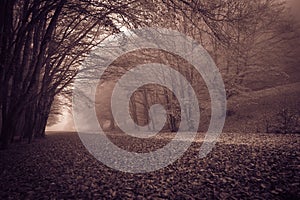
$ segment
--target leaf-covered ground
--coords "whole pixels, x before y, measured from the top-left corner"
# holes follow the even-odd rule
[[[212,152],[205,159],[198,159],[197,155],[201,144],[201,139],[193,144],[182,158],[164,169],[146,174],[133,174],[116,171],[107,167],[95,159],[88,152],[82,144],[76,133],[51,133],[44,139],[35,140],[32,144],[14,144],[8,149],[0,152],[0,199],[123,199],[244,199],[300,199],[300,135],[260,134],[223,134]],[[126,137],[111,137],[115,142],[128,145]],[[129,145],[133,149],[141,142],[134,142]],[[159,146],[164,143],[156,139],[153,143]]]

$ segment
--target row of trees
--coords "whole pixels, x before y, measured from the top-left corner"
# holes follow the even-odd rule
[[[185,108],[186,118],[189,124],[184,125],[187,129],[198,126],[197,124],[193,124],[191,117],[193,106],[190,101],[191,92],[180,81],[177,75],[170,70],[165,71],[161,70],[153,70],[143,72],[149,77],[153,77],[162,85],[152,84],[147,84],[144,86],[137,89],[130,98],[129,106],[131,118],[135,123],[141,126],[148,126],[148,130],[152,131],[156,130],[155,124],[159,124],[157,117],[159,110],[153,110],[153,113],[149,112],[152,105],[159,104],[163,106],[166,111],[167,118],[167,122],[163,128],[166,132],[168,130],[174,132],[178,130],[181,114],[181,108],[178,100],[174,93],[176,91],[180,94],[180,98],[184,100]],[[96,108],[98,119],[103,127],[106,122],[108,126],[103,128],[107,130],[117,128],[115,127],[114,118],[110,109],[111,105],[112,92],[116,83],[121,77],[125,73],[136,66],[144,64],[159,63],[170,66],[181,74],[197,91],[197,98],[201,100],[209,98],[207,89],[205,88],[205,84],[198,73],[188,62],[176,55],[158,50],[148,49],[134,51],[126,54],[118,58],[104,74],[103,79],[100,83],[97,89],[96,104]],[[122,88],[126,91],[130,89],[134,85],[140,83],[145,80],[146,77],[137,75],[135,78],[121,85]],[[171,88],[163,87],[167,83],[171,83]],[[124,120],[121,124],[127,124],[126,120]],[[118,113],[118,115],[122,115],[125,113]],[[150,121],[154,122],[150,125]]]
[[[247,82],[258,79],[258,75],[263,74],[265,79],[277,75],[280,77],[287,78],[284,72],[284,67],[293,65],[299,61],[297,49],[296,45],[299,44],[299,30],[296,22],[290,15],[285,3],[281,1],[271,0],[256,0],[252,1],[242,0],[204,1],[165,0],[163,3],[156,1],[157,5],[155,15],[148,17],[152,24],[177,30],[186,34],[192,37],[205,47],[210,53],[222,73],[225,82],[227,93],[227,98],[238,95],[247,95],[252,90],[251,86]],[[137,123],[145,125],[149,122],[149,118],[156,118],[151,116],[147,113],[151,105],[158,101],[164,105],[167,110],[167,130],[176,131],[180,117],[180,111],[177,100],[173,94],[166,88],[162,89],[156,86],[140,88],[132,98],[130,104],[132,118]],[[171,56],[166,53],[160,52],[141,52],[129,55],[120,60],[110,74],[109,79],[116,79],[120,73],[115,69],[121,67],[125,71],[139,64],[157,62],[172,65],[174,69],[180,71],[192,85],[199,95],[202,112],[209,104],[209,98],[204,85],[200,78],[187,63],[175,56]],[[114,123],[113,118],[109,110],[110,104],[105,104],[104,97],[108,103],[110,98],[99,95],[98,118],[102,121],[109,121],[110,128],[114,128]],[[202,116],[209,118],[210,112],[206,110]],[[156,73],[157,77],[163,79],[163,74]],[[193,109],[193,105],[187,103],[188,109]],[[127,60],[135,60],[129,64]],[[206,120],[200,120],[204,122],[204,124],[208,121]],[[191,124],[191,126],[197,126],[197,124]],[[152,91],[156,91],[154,95]],[[149,130],[153,129],[149,126]]]
[[[104,38],[111,34],[119,31],[119,26],[123,24],[131,25],[136,24],[141,21],[142,17],[146,12],[140,9],[140,2],[132,0],[122,1],[66,0],[4,0],[0,2],[0,42],[1,46],[0,53],[0,83],[1,81],[0,94],[1,126],[0,138],[3,148],[7,147],[8,143],[13,140],[15,136],[20,136],[20,138],[28,138],[29,142],[33,136],[43,136],[51,106],[57,94],[65,92],[65,88],[71,83],[78,71],[78,66],[88,52]]]

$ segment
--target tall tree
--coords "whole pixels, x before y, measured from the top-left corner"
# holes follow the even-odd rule
[[[5,148],[15,135],[20,135],[23,137],[27,137],[30,141],[33,135],[39,136],[43,136],[48,117],[52,103],[56,94],[60,93],[66,86],[70,84],[77,73],[79,64],[90,49],[108,35],[117,32],[120,25],[125,24],[131,25],[139,20],[140,11],[135,9],[140,3],[134,0],[122,1],[96,1],[92,0],[78,1],[61,0],[57,1],[23,0],[25,1],[12,0],[5,0],[0,2],[1,12],[1,26],[0,41],[1,45],[0,56],[0,68],[1,88],[0,103],[2,124],[0,138],[3,147]]]

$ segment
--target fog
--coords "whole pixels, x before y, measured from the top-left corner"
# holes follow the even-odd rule
[[[64,131],[71,132],[75,131],[74,123],[73,122],[73,118],[69,111],[65,110],[64,109],[62,117],[61,115],[58,123],[52,126],[48,127],[46,127],[46,131]]]

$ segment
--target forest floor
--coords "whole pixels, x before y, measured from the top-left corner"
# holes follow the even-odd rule
[[[25,143],[13,144],[6,150],[0,151],[0,199],[123,199],[233,199],[300,199],[300,135],[286,134],[222,134],[219,141],[211,153],[201,160],[197,156],[201,143],[201,139],[194,143],[182,157],[172,164],[158,171],[141,174],[133,174],[117,171],[106,166],[97,160],[85,149],[76,133],[54,133],[48,133],[46,139],[38,139],[29,145]],[[121,135],[112,139],[116,142],[120,140],[121,146],[127,142],[126,138]],[[158,139],[152,143],[161,143]]]

